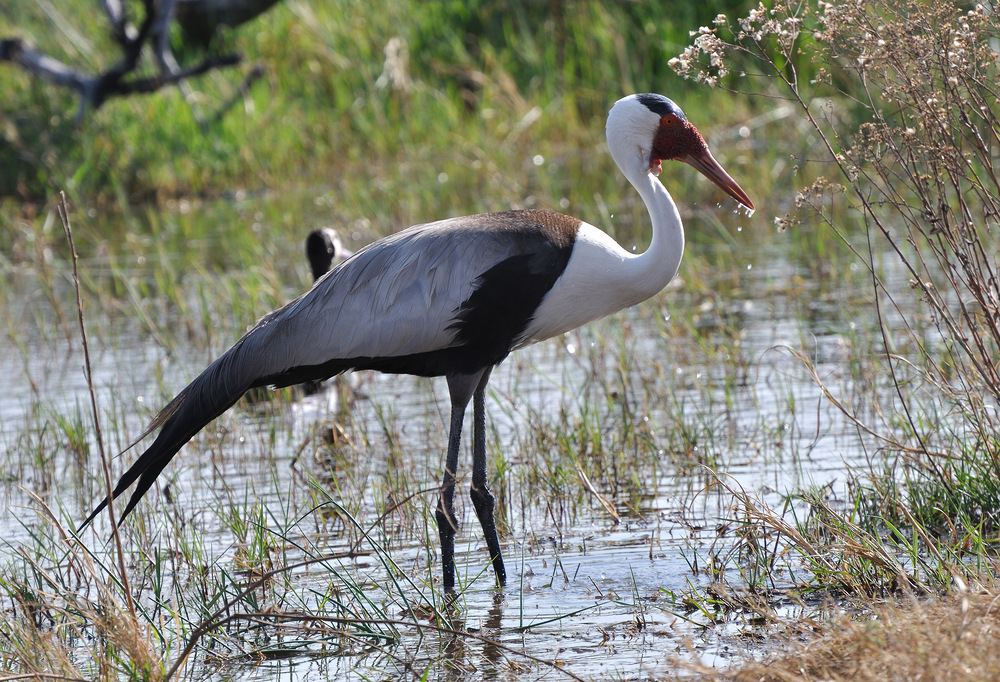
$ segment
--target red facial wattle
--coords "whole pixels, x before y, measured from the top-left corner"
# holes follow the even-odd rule
[[[755,206],[746,193],[713,157],[703,137],[691,123],[672,114],[661,117],[660,126],[654,139],[650,160],[650,171],[658,174],[661,169],[661,160],[676,160],[684,162],[693,167],[741,204],[752,210]]]

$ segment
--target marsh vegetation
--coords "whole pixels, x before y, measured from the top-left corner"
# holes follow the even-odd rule
[[[0,657],[13,674],[75,678],[514,678],[658,678],[680,673],[720,675],[745,659],[768,657],[770,644],[843,628],[842,612],[898,624],[881,606],[950,595],[955,638],[986,637],[996,570],[998,341],[996,233],[999,210],[996,19],[991,10],[937,3],[784,5],[735,13],[707,2],[699,14],[664,22],[656,4],[513,6],[392,3],[374,15],[366,3],[287,3],[230,41],[269,64],[269,75],[205,135],[178,94],[107,106],[76,126],[65,95],[0,71],[12,103],[3,111],[0,318],[0,367],[11,380],[0,399],[0,469],[3,473]],[[509,573],[507,589],[496,592],[468,501],[459,506],[459,599],[450,604],[439,586],[433,513],[448,430],[444,383],[358,372],[305,399],[278,391],[264,404],[241,403],[193,440],[113,542],[107,518],[78,539],[72,531],[108,489],[102,459],[116,475],[135,453],[124,451],[156,411],[262,314],[295,296],[310,283],[301,240],[315,226],[333,224],[351,249],[424,219],[534,205],[582,216],[640,251],[649,241],[643,208],[603,150],[603,112],[623,91],[657,91],[675,98],[761,209],[753,217],[737,214],[692,173],[670,168],[663,180],[685,210],[688,246],[679,276],[662,294],[632,310],[515,354],[493,373],[490,470]],[[51,17],[24,4],[3,15],[40,42]],[[787,664],[805,678],[851,674],[817,653],[814,672],[794,658]],[[224,98],[235,83],[218,73],[205,79],[202,96]],[[57,212],[58,190],[68,192],[66,221]],[[980,656],[972,645],[954,648],[953,657]],[[89,360],[81,346],[80,310],[87,330]],[[749,668],[757,680],[776,668]]]

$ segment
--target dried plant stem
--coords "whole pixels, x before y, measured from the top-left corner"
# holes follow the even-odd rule
[[[93,379],[89,347],[85,324],[78,266],[78,254],[76,250],[69,218],[67,200],[64,192],[60,192],[60,199],[57,208],[70,247],[73,267],[72,272],[76,298],[79,325],[84,357],[84,373],[88,387],[95,430],[95,437],[103,468],[107,492],[107,510],[111,519],[112,535],[115,544],[121,583],[131,618],[136,619],[135,605],[131,594],[121,541],[113,507],[113,488],[109,462],[104,445]]]

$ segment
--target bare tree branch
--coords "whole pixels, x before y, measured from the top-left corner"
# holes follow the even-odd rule
[[[127,25],[127,18],[125,14],[123,6],[120,0],[101,0],[101,4],[111,24],[112,34],[116,41],[120,43],[124,41],[126,35]]]
[[[101,7],[109,21],[112,38],[120,47],[122,55],[120,61],[105,71],[96,74],[80,70],[33,48],[19,37],[0,39],[0,60],[14,63],[37,77],[57,85],[70,88],[80,96],[79,120],[88,108],[95,110],[112,97],[152,93],[168,85],[183,85],[184,81],[215,69],[237,65],[243,60],[239,54],[210,54],[197,65],[182,68],[171,53],[168,39],[169,27],[181,5],[188,12],[200,13],[204,28],[211,33],[219,26],[235,26],[257,16],[281,0],[142,0],[144,16],[138,28],[130,24],[126,6],[119,0],[100,0]],[[146,46],[151,49],[158,71],[156,76],[133,77]]]
[[[93,78],[74,69],[56,59],[34,50],[29,47],[19,38],[0,40],[0,61],[10,61],[19,65],[36,76],[58,85],[69,87],[77,92],[85,97]]]

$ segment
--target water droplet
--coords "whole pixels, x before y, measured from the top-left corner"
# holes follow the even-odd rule
[[[544,157],[541,155],[535,155],[532,159],[533,164],[537,167],[539,167],[543,165],[545,161]]]
[[[752,268],[752,264],[747,264],[747,270],[751,270]]]
[[[565,347],[566,351],[570,354],[575,354],[577,349],[575,345],[571,343],[567,343]]]
[[[738,226],[737,228],[737,232],[741,232],[742,230],[742,226]]]

